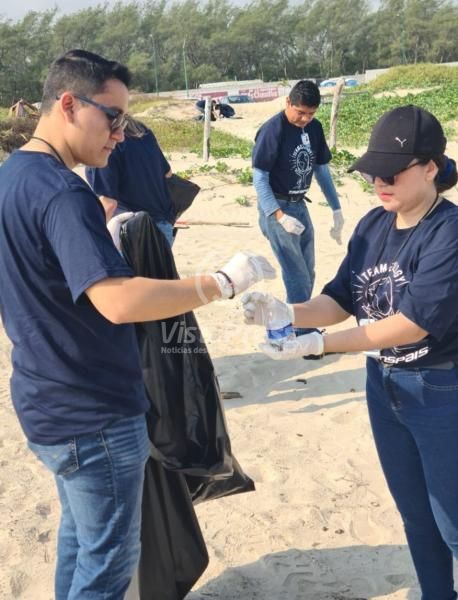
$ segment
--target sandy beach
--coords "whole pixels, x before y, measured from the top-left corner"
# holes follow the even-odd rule
[[[364,385],[364,357],[356,354],[329,356],[320,361],[298,360],[275,364],[256,349],[264,334],[261,328],[244,326],[239,299],[218,302],[195,311],[224,392],[239,392],[240,398],[224,401],[234,455],[256,484],[256,492],[208,502],[196,508],[210,556],[210,565],[189,596],[189,600],[419,600],[419,593],[400,520],[384,482],[375,452],[366,411]],[[9,392],[10,344],[0,328],[0,535],[0,600],[52,600],[56,534],[60,512],[52,478],[28,450],[13,410]],[[270,246],[258,229],[255,188],[237,183],[234,176],[209,171],[192,177],[203,188],[192,207],[184,216],[173,250],[181,277],[216,269],[240,249],[261,253],[276,265]],[[329,237],[332,214],[315,182],[309,195],[314,201],[309,207],[316,232],[316,294],[333,275],[344,255],[346,244],[358,219],[378,203],[376,197],[364,191],[356,180],[346,176],[338,189],[346,222],[342,246]],[[214,126],[251,139],[259,125],[283,106],[283,100],[237,107],[238,119],[218,121]],[[201,157],[176,153],[169,158],[174,172],[203,165]],[[279,273],[274,281],[257,285],[257,289],[285,297]],[[231,169],[249,166],[250,160],[223,159]],[[449,154],[458,159],[458,143],[449,144]],[[456,188],[445,195],[458,203]]]

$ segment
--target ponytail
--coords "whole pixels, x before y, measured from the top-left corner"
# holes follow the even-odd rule
[[[444,155],[433,159],[439,169],[435,179],[435,185],[438,193],[441,193],[451,188],[457,184],[458,176],[456,164],[455,160]]]

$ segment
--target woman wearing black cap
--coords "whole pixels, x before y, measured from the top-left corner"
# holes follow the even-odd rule
[[[268,295],[253,292],[243,298],[246,323],[265,325],[271,317],[289,317],[295,327],[321,327],[341,322],[354,314],[359,326],[323,336],[316,332],[285,342],[282,347],[263,344],[261,349],[272,358],[281,360],[309,355],[322,356],[325,352],[367,352],[367,397],[370,419],[378,453],[388,485],[403,519],[408,542],[422,592],[422,600],[451,600],[457,598],[454,588],[452,558],[458,554],[458,207],[440,194],[457,183],[456,163],[444,155],[446,142],[441,125],[432,114],[418,107],[410,105],[394,109],[381,117],[374,127],[367,152],[351,167],[373,184],[382,206],[370,211],[358,224],[349,243],[348,252],[334,279],[325,286],[321,294],[304,304],[288,305]]]

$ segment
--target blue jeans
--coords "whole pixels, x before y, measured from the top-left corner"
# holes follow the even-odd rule
[[[367,361],[367,397],[370,420],[380,461],[390,490],[402,518],[409,547],[422,591],[422,600],[452,600],[457,598],[454,588],[452,558],[458,554],[458,365],[451,369],[436,369],[420,368],[414,369],[386,368],[370,357]]]
[[[160,230],[163,234],[167,240],[170,246],[172,247],[174,241],[173,230],[173,226],[170,222],[166,221],[158,221],[154,223]]]
[[[149,442],[144,415],[121,419],[97,433],[76,436],[65,443],[48,446],[29,443],[30,448],[55,476],[61,505],[61,519],[58,537],[57,562],[55,582],[55,600],[122,600],[138,563],[140,552],[140,537],[141,505],[145,464],[149,454]]]
[[[266,217],[264,213],[260,210],[259,223],[262,233],[269,241],[273,251],[280,265],[283,281],[286,289],[287,303],[301,303],[309,300],[312,294],[315,278],[314,232],[309,213],[304,201],[293,202],[277,199],[280,208],[284,213],[294,217],[302,223],[305,228],[301,235],[297,235],[286,232],[273,214]],[[301,329],[296,329],[296,334],[300,335],[311,330]]]

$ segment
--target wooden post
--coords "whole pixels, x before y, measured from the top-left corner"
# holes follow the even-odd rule
[[[329,145],[331,149],[336,149],[336,133],[338,114],[338,110],[340,99],[344,86],[345,82],[344,78],[339,78],[334,89],[333,101],[332,104],[330,126],[330,132]]]
[[[204,118],[204,127],[203,150],[203,160],[207,163],[210,155],[210,144],[211,122],[211,117],[212,99],[208,96],[205,101]]]

